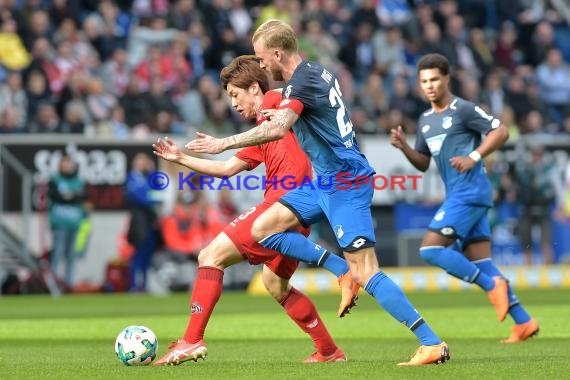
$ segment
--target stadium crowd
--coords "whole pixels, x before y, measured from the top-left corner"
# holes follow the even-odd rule
[[[122,139],[143,138],[155,133],[188,135],[197,129],[220,135],[239,131],[244,125],[237,115],[233,114],[217,83],[219,72],[235,56],[252,52],[251,34],[255,27],[270,18],[279,18],[293,24],[300,38],[303,56],[321,62],[337,71],[344,93],[352,102],[352,121],[361,134],[384,134],[401,123],[407,133],[414,133],[416,116],[427,107],[416,86],[415,63],[423,53],[438,52],[449,58],[454,70],[453,92],[464,98],[481,104],[510,127],[511,138],[530,133],[570,133],[570,27],[563,15],[570,16],[570,7],[563,2],[543,0],[303,0],[76,0],[0,0],[0,133],[73,133]]]

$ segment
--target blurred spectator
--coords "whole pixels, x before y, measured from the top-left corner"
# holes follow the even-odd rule
[[[569,107],[570,103],[570,66],[563,61],[561,53],[557,48],[549,50],[545,61],[538,66],[536,72],[536,77],[541,97],[544,101],[548,108],[548,115],[557,125],[562,125],[563,119],[570,111]]]
[[[393,93],[389,101],[389,110],[399,110],[403,115],[405,117],[409,119],[413,119],[423,111],[423,105],[419,105],[411,95],[410,97],[410,91],[408,83],[405,77],[399,76],[393,80]]]
[[[154,171],[155,163],[147,153],[137,153],[132,160],[131,169],[128,175],[125,187],[125,199],[130,215],[130,223],[128,233],[128,242],[136,248],[130,262],[130,292],[146,292],[148,270],[154,253],[158,243],[159,235],[158,217],[155,207],[159,202],[148,183],[148,177]]]
[[[180,89],[181,93],[176,102],[177,110],[183,121],[195,127],[198,127],[204,124],[205,118],[205,110],[203,100],[200,93],[195,88],[191,87],[188,82],[182,82]]]
[[[28,105],[28,99],[22,85],[22,76],[20,72],[12,71],[8,73],[8,75],[5,84],[0,84],[0,114],[9,106],[15,107],[18,111],[18,128],[21,128],[25,127],[27,120],[27,116],[26,112]]]
[[[121,48],[117,48],[112,54],[110,58],[103,65],[101,71],[101,78],[104,84],[105,90],[114,96],[119,97],[125,94],[129,81],[129,76],[130,72],[127,63],[127,54],[125,50]]]
[[[230,189],[224,186],[220,191],[217,203],[218,210],[220,211],[222,220],[222,224],[226,225],[226,224],[231,222],[233,219],[239,215],[239,210],[237,206],[232,198],[232,193]]]
[[[150,46],[162,46],[168,44],[176,38],[180,32],[178,30],[170,28],[168,30],[165,20],[158,18],[149,19],[147,18],[143,18],[140,24],[135,26],[128,41],[128,61],[130,67],[137,67],[148,55],[147,51]]]
[[[502,113],[498,114],[501,121],[508,129],[509,133],[509,141],[513,142],[517,140],[520,136],[521,130],[519,126],[516,121],[513,109],[509,106],[505,106]],[[496,114],[495,112],[491,114]]]
[[[86,217],[88,208],[86,201],[86,191],[84,182],[78,176],[76,164],[70,156],[63,155],[59,163],[58,173],[51,178],[48,185],[49,218],[52,234],[52,250],[50,256],[50,265],[53,272],[58,274],[59,264],[62,260],[65,265],[65,284],[71,288],[74,284],[75,259],[80,252],[75,252],[77,232],[82,222]]]
[[[501,115],[507,103],[506,94],[502,86],[500,74],[498,71],[494,71],[487,76],[485,82],[483,90],[481,94],[481,101],[489,106],[489,113],[493,115]]]
[[[412,16],[412,12],[410,6],[406,0],[385,0],[377,2],[376,8],[376,13],[380,21],[383,26],[394,27],[401,26],[410,20]]]
[[[9,69],[16,70],[24,68],[30,63],[31,58],[19,35],[17,33],[17,23],[13,18],[5,17],[1,20],[0,35],[0,65],[2,65]]]
[[[540,245],[544,264],[552,264],[553,257],[551,235],[552,235],[551,210],[557,199],[557,188],[559,180],[553,162],[544,156],[543,147],[534,144],[530,148],[530,158],[524,158],[518,161],[516,167],[516,178],[518,193],[518,199],[522,206],[520,225],[520,234],[521,244],[525,254],[527,264],[533,264],[533,230],[536,225],[540,231]]]
[[[485,33],[481,28],[475,28],[470,30],[470,38],[468,46],[472,51],[476,66],[477,66],[480,71],[481,77],[482,81],[486,79],[493,66],[494,62],[494,58],[492,50],[489,43],[486,38]]]
[[[514,25],[509,23],[505,23],[499,32],[499,36],[496,42],[493,54],[495,58],[496,64],[500,67],[505,68],[508,72],[513,73],[517,64],[518,53],[515,48],[515,44],[517,37]]]
[[[165,248],[175,255],[180,255],[188,257],[192,257],[196,261],[199,251],[207,245],[224,228],[226,220],[220,210],[210,204],[202,191],[187,191],[179,194],[177,201],[172,214],[164,217],[161,224]]]
[[[23,133],[27,131],[21,126],[19,122],[21,113],[17,107],[13,106],[9,106],[0,111],[0,134],[4,134]]]
[[[120,103],[124,110],[126,118],[126,124],[131,128],[141,124],[146,124],[149,118],[149,113],[148,108],[145,103],[145,96],[142,90],[140,82],[136,75],[131,75],[128,84],[126,92],[123,97],[120,98]]]
[[[61,129],[60,119],[53,104],[46,102],[41,102],[38,106],[38,112],[35,118],[28,123],[29,132],[34,133],[59,133]]]
[[[305,40],[314,47],[319,62],[326,67],[338,67],[339,63],[337,56],[340,47],[337,41],[324,31],[322,24],[318,19],[314,18],[315,19],[309,19],[306,23],[306,29]]]
[[[375,33],[372,40],[373,42],[373,51],[375,56],[374,60],[380,73],[388,79],[388,85],[390,84],[393,78],[399,75],[408,75],[405,58],[404,43],[401,35],[401,31],[395,27],[391,27],[385,31],[379,31]]]
[[[361,89],[355,95],[354,104],[364,110],[369,118],[373,118],[381,114],[387,113],[389,108],[389,100],[385,90],[384,89],[384,82],[381,76],[376,73],[370,73]]]
[[[362,84],[369,72],[376,69],[375,55],[374,46],[372,42],[372,38],[374,31],[374,26],[367,22],[362,23],[357,25],[355,33],[341,48],[339,52],[339,58],[350,70],[354,77],[354,79],[358,84]]]
[[[292,17],[287,0],[273,0],[271,3],[263,7],[255,23],[255,28],[259,27],[262,24],[266,21],[272,19],[278,19],[290,24],[292,21]]]

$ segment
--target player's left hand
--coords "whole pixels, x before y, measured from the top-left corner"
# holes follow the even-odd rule
[[[199,153],[205,153],[216,154],[220,153],[224,151],[223,147],[222,140],[206,134],[201,132],[196,132],[197,138],[188,142],[185,147],[190,150]]]
[[[463,173],[467,171],[472,169],[475,165],[476,163],[474,160],[467,156],[463,157],[464,156],[455,156],[450,159],[450,163],[452,167],[456,169],[461,173]]]

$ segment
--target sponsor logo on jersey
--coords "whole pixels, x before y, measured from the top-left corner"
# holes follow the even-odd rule
[[[448,129],[452,127],[452,118],[451,116],[447,116],[442,119],[442,128],[444,129]]]
[[[442,146],[445,139],[447,135],[445,134],[440,134],[426,139],[426,142],[431,153],[433,157],[435,157],[439,155]]]

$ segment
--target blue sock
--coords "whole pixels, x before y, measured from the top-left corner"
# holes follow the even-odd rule
[[[508,287],[509,313],[517,325],[528,322],[532,318],[526,311],[523,307],[509,284]],[[500,276],[504,278],[503,274],[500,271],[492,262],[491,258],[479,260],[473,262],[481,271],[489,276]]]
[[[432,246],[420,248],[420,256],[426,261],[432,265],[438,266],[451,275],[461,280],[471,283],[475,283],[481,287],[484,291],[489,291],[495,287],[495,283],[492,277],[480,270],[476,265],[471,262],[461,253],[452,249],[439,246]]]
[[[383,308],[398,321],[405,324],[416,336],[422,345],[436,345],[442,342],[440,338],[435,334],[417,311],[412,305],[399,287],[383,272],[379,271],[369,279],[365,287],[365,291],[372,295]]]
[[[319,245],[314,243],[298,232],[284,231],[286,232],[276,233],[265,238],[258,243],[267,248],[275,250],[286,256],[311,264],[317,265],[326,269],[338,277],[350,271],[345,260],[338,256],[330,253],[325,249]]]

